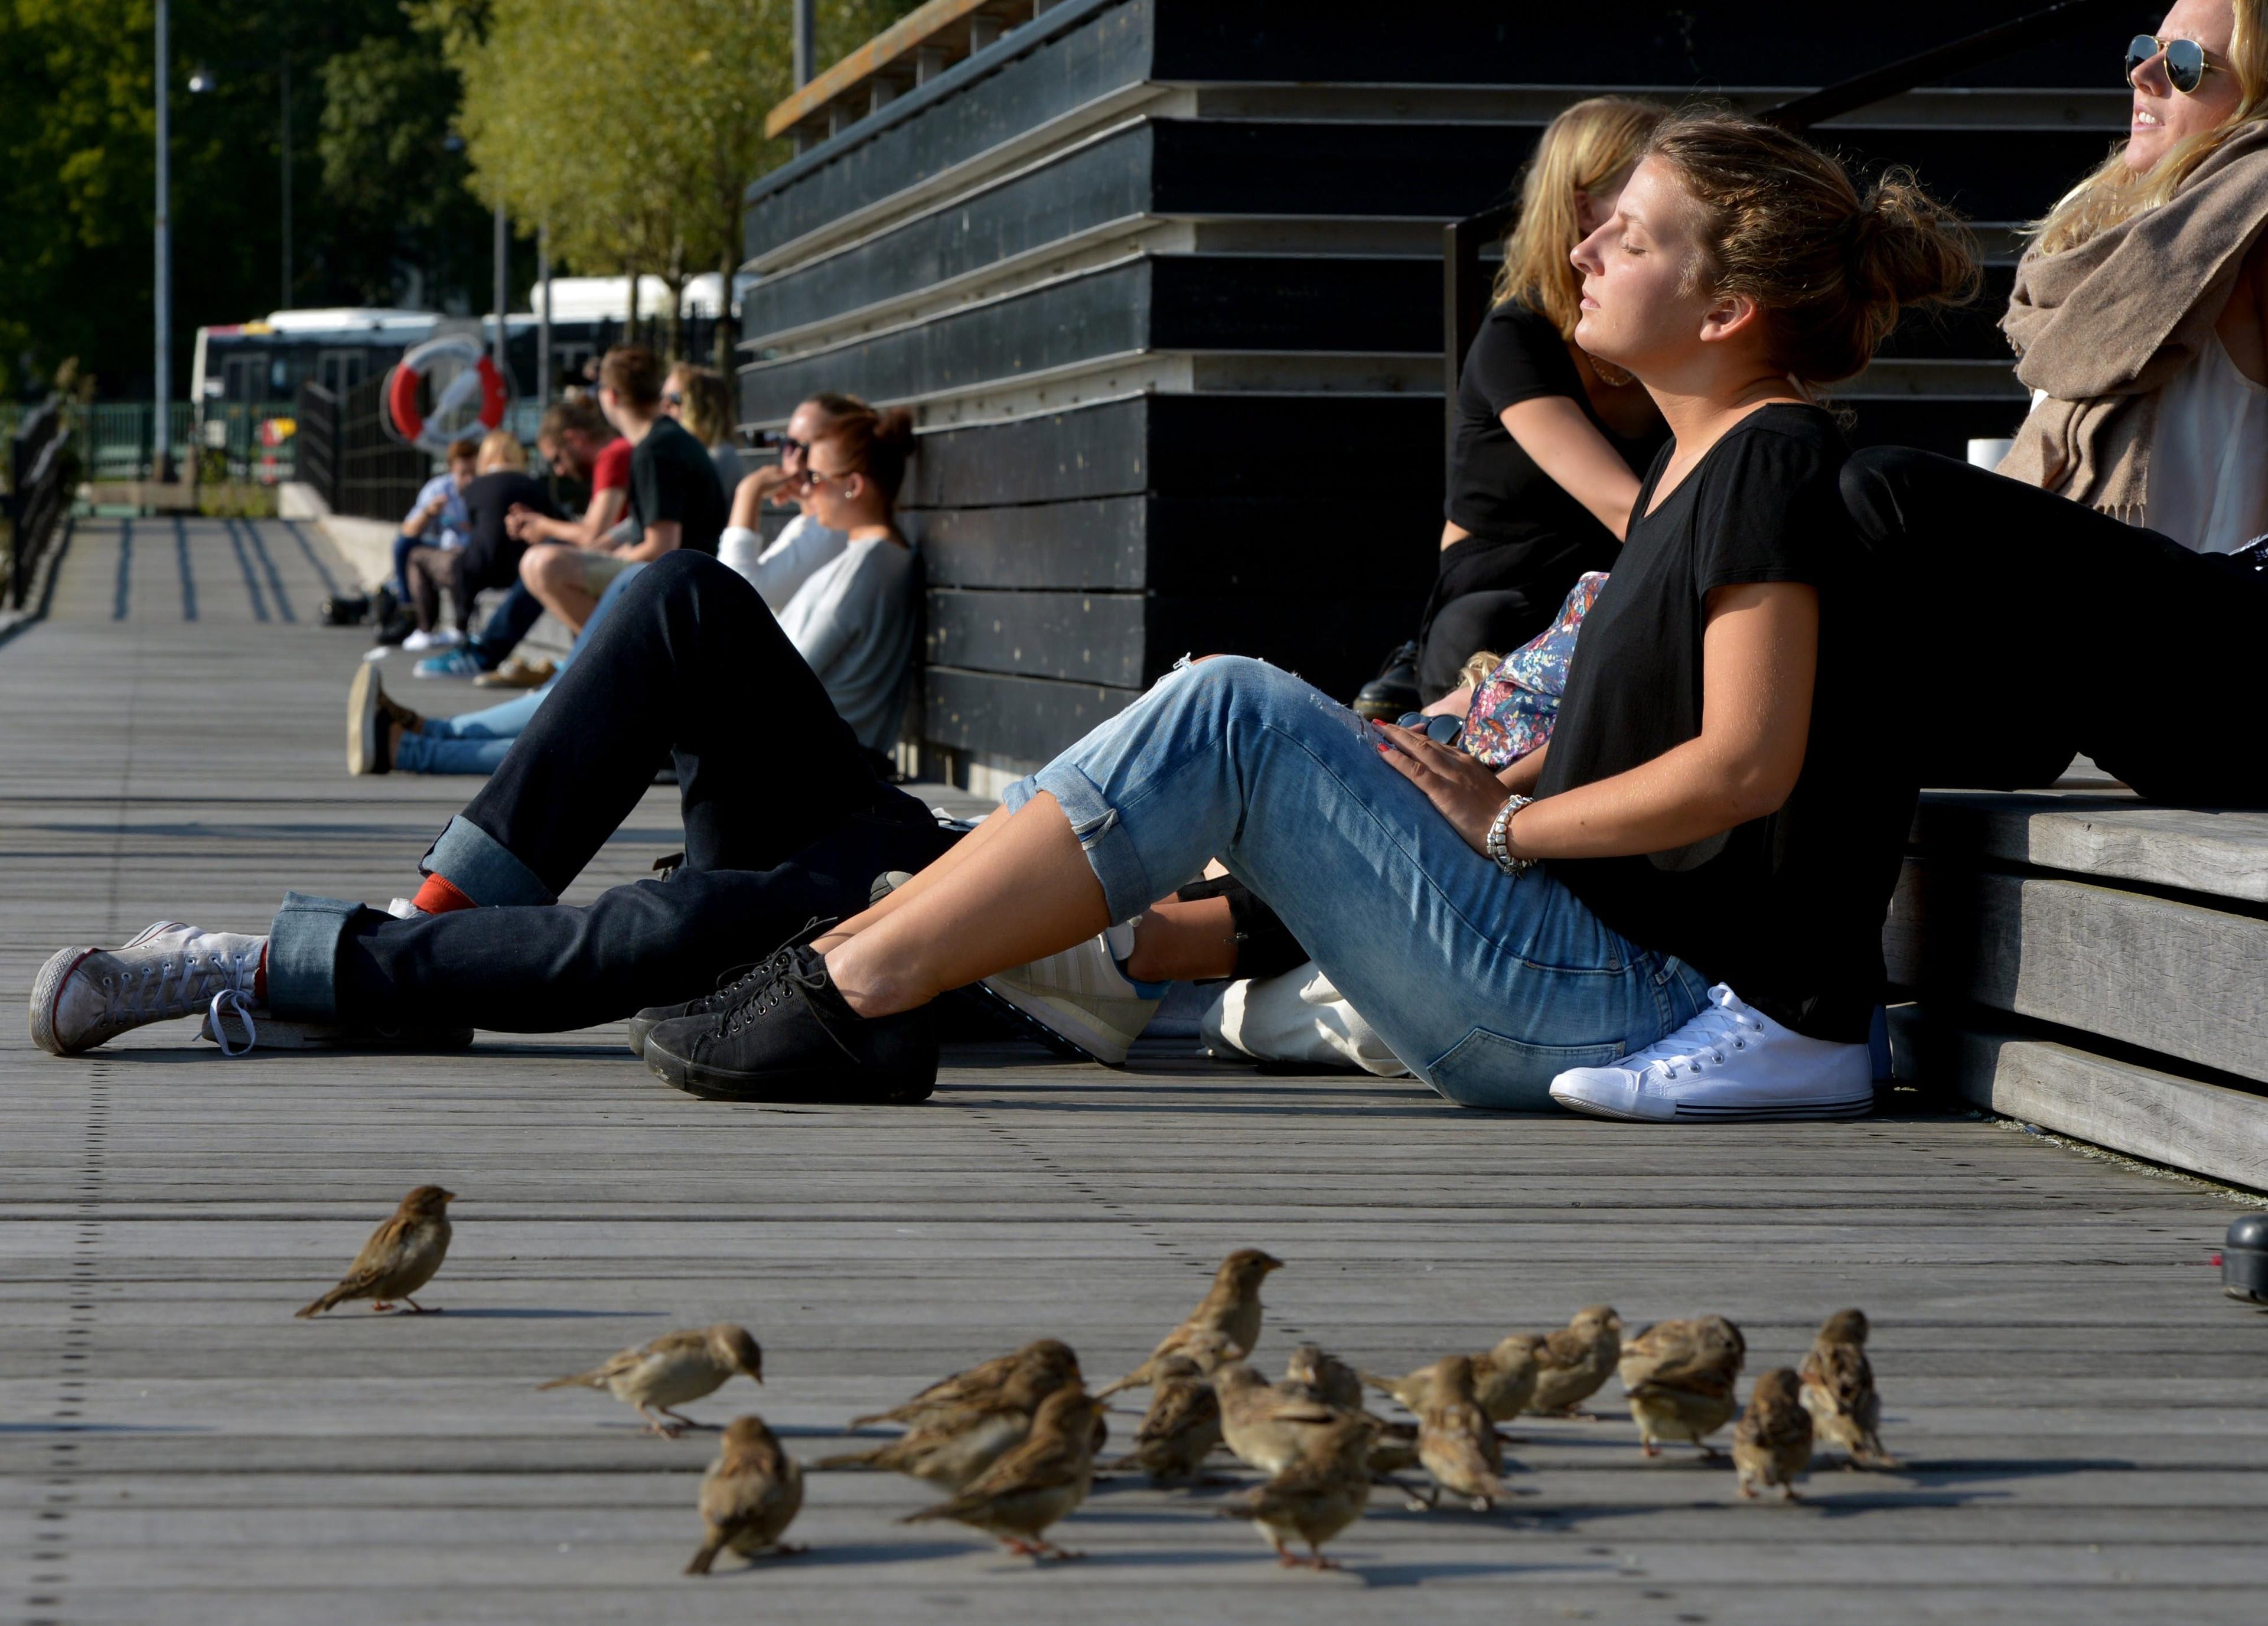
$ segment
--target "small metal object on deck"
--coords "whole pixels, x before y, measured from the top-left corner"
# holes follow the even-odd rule
[[[2237,1218],[2228,1227],[2221,1256],[2221,1277],[2224,1292],[2230,1297],[2255,1304],[2268,1305],[2268,1213],[2255,1212]]]

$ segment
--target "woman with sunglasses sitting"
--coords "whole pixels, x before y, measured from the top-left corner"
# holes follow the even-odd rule
[[[2207,553],[2231,553],[2268,531],[2268,0],[2178,0],[2154,35],[2137,35],[2128,46],[2125,73],[2132,91],[2130,136],[2122,148],[2050,211],[2021,262],[2005,328],[2020,357],[2018,377],[2034,390],[2034,406],[1999,471]]]
[[[1653,401],[1629,375],[1598,361],[1573,342],[1580,287],[1568,254],[1607,217],[1665,108],[1628,97],[1597,97],[1571,106],[1547,127],[1524,173],[1521,217],[1506,240],[1491,307],[1462,365],[1437,575],[1415,643],[1398,651],[1356,703],[1363,715],[1390,718],[1458,687],[1460,670],[1476,651],[1509,651],[1542,632],[1582,572],[1612,570],[1643,471],[1668,432]]]

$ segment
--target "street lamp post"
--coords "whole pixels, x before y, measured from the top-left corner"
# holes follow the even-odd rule
[[[151,475],[158,482],[169,482],[172,478],[170,434],[172,314],[171,257],[169,212],[169,0],[155,0],[155,115],[156,135],[154,342],[154,448]]]

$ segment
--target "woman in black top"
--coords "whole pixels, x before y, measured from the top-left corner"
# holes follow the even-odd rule
[[[934,1072],[934,1034],[920,1009],[939,992],[1086,938],[1213,857],[1272,905],[1326,974],[1418,1076],[1460,1103],[1534,1108],[1553,1100],[1616,1116],[1820,1115],[1872,1105],[1865,1026],[1881,978],[1879,938],[1911,798],[1859,754],[1880,739],[1866,556],[1837,493],[1845,446],[1806,387],[1858,372],[1909,303],[1963,293],[1976,276],[1968,241],[1911,183],[1892,178],[1862,198],[1838,165],[1785,132],[1729,116],[1665,121],[1606,222],[1575,250],[1583,274],[1580,345],[1642,379],[1674,431],[1638,496],[1625,547],[1580,640],[1553,743],[1500,775],[1414,731],[1360,722],[1296,679],[1256,661],[1219,658],[1182,670],[1003,798],[1012,816],[995,819],[879,905],[788,956],[758,996],[654,1028],[644,1054],[656,1071],[725,1089],[919,1093]]]
[[[1573,342],[1580,289],[1569,254],[1613,212],[1616,198],[1667,109],[1646,101],[1604,96],[1575,104],[1549,125],[1524,175],[1521,215],[1506,240],[1491,309],[1462,365],[1438,574],[1418,633],[1418,683],[1425,702],[1458,687],[1458,672],[1476,651],[1510,651],[1541,632],[1583,571],[1612,570],[1642,473],[1668,435],[1660,413],[1630,374],[1598,363]]]

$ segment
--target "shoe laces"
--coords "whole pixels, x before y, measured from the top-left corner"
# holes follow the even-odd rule
[[[225,988],[214,994],[209,1006],[208,1023],[222,1057],[228,1058],[248,1054],[257,1042],[252,1000],[242,990],[235,988]],[[235,1049],[231,1048],[225,1024],[225,1017],[232,1014],[242,1021],[245,1036],[243,1044]]]
[[[175,949],[137,966],[132,960],[124,960],[120,970],[99,977],[108,1014],[151,1020],[189,1013],[227,994],[248,996],[256,976],[260,954],[257,946],[246,953],[229,954],[216,949]]]
[[[1631,1056],[1622,1064],[1641,1073],[1651,1071],[1670,1081],[1678,1078],[1681,1071],[1696,1073],[1709,1064],[1725,1064],[1729,1052],[1742,1051],[1764,1034],[1762,1022],[1752,1013],[1742,1007],[1712,1004],[1664,1040]]]

